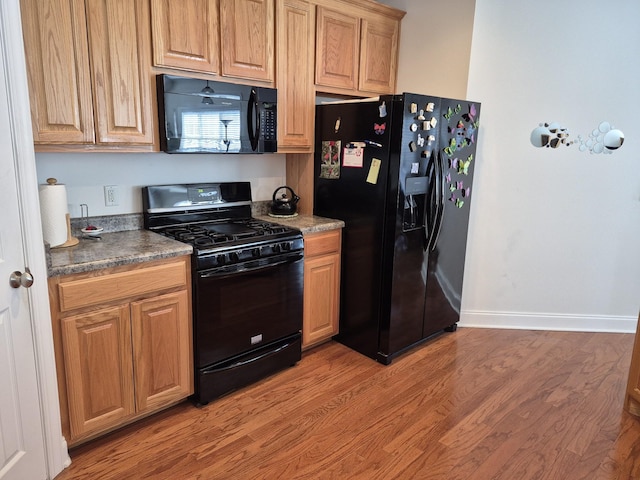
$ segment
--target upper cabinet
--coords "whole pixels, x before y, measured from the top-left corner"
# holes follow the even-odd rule
[[[155,66],[181,69],[189,71],[208,73],[219,73],[219,37],[218,0],[151,0],[152,27],[153,41],[153,58]]]
[[[405,13],[377,3],[358,0],[344,1],[335,0],[319,3],[317,9],[315,82],[317,91],[324,92],[366,96],[373,94],[391,94],[395,92],[400,22]]]
[[[314,136],[315,96],[313,75],[314,69],[314,45],[315,9],[305,0],[277,0],[277,35],[276,39],[278,64],[277,72],[278,106],[278,152],[312,152]]]
[[[358,66],[359,58],[360,24],[359,18],[326,8],[318,6],[317,11],[316,52],[316,84],[320,86],[333,87],[355,90],[357,85]]]
[[[273,84],[275,80],[275,13],[274,0],[151,0],[153,51],[154,66],[222,76],[231,79],[244,79]]]
[[[125,2],[112,0],[22,0],[21,5],[34,138],[35,146],[44,145],[99,148],[112,146],[146,150],[152,149],[155,139],[154,107],[156,98],[151,89],[149,44],[150,40],[149,3],[144,0]]]
[[[313,153],[315,92],[360,96],[394,93],[400,23],[404,12],[371,0],[20,0],[32,116],[33,135],[37,151],[159,151],[155,75],[178,70],[186,76],[218,77],[229,82],[257,84],[278,89],[278,151],[282,153]]]
[[[395,93],[398,50],[399,21],[384,17],[372,18],[362,18],[361,25],[361,30],[359,83],[358,87],[361,91],[385,94],[391,94]]]
[[[222,67],[222,75],[270,82],[274,82],[274,41],[275,31],[274,8],[274,0],[220,0],[221,49]]]
[[[115,0],[86,0],[91,68],[96,125],[96,143],[145,144],[152,144],[155,136],[155,125],[153,111],[148,107],[155,104],[155,96],[151,88],[149,39],[150,33],[149,5],[147,0],[138,0],[126,2]]]
[[[21,0],[21,10],[30,96],[33,135],[35,143],[64,143],[85,144],[94,142],[93,113],[84,0]]]

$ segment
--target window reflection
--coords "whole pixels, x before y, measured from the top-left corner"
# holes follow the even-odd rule
[[[220,152],[239,152],[241,147],[240,134],[240,110],[234,110],[214,111],[207,110],[181,112],[182,134],[180,141],[180,151],[199,151],[204,150]]]

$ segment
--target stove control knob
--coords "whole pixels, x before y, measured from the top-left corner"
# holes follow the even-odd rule
[[[283,250],[281,251],[290,251],[291,247],[291,243],[289,242],[284,242],[286,243],[282,243],[281,249]]]
[[[239,261],[239,252],[230,252],[229,255],[229,259],[231,262],[235,262]]]
[[[272,247],[273,254],[274,253],[279,253],[281,251],[281,247],[280,244],[274,244]]]
[[[225,254],[221,254],[216,256],[217,265],[220,266],[224,265],[227,263],[226,260],[226,256]]]
[[[260,248],[253,248],[251,251],[251,253],[252,257],[256,258],[260,257]]]

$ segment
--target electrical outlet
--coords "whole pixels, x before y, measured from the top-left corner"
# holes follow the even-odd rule
[[[104,190],[105,206],[119,206],[118,190],[118,186],[114,185],[108,185],[104,186]]]

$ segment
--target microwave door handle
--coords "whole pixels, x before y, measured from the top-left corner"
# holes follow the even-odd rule
[[[247,111],[247,120],[248,132],[252,150],[255,151],[258,146],[260,127],[260,120],[258,108],[257,95],[255,89],[252,87],[250,94]]]

